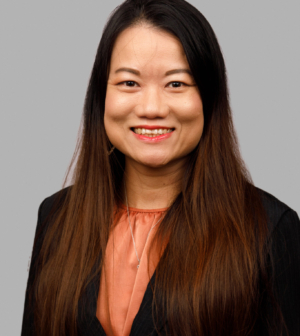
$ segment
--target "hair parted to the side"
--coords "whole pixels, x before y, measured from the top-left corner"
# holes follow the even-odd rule
[[[35,301],[35,324],[37,335],[50,336],[76,335],[76,320],[78,312],[78,302],[87,285],[99,272],[113,220],[114,206],[119,198],[124,169],[124,155],[116,149],[108,156],[110,146],[104,127],[104,120],[106,89],[112,51],[117,37],[128,27],[144,23],[165,31],[177,37],[183,46],[190,68],[202,98],[204,115],[204,131],[198,147],[189,155],[188,165],[183,179],[181,191],[166,214],[156,234],[158,246],[163,246],[167,238],[168,242],[157,267],[155,276],[153,314],[155,320],[168,320],[168,333],[175,336],[192,335],[251,335],[260,310],[260,282],[268,286],[266,250],[267,228],[265,215],[260,199],[240,156],[230,110],[225,65],[217,39],[210,25],[200,12],[184,0],[126,0],[113,12],[106,25],[98,48],[85,99],[83,132],[74,157],[78,156],[71,187],[63,205],[59,207],[45,237],[37,262],[38,276],[31,290],[31,295]],[[269,333],[281,335],[280,323]],[[269,321],[270,328],[275,325]]]

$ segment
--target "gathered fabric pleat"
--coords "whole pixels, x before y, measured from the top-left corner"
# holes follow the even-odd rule
[[[167,209],[144,209],[129,208],[129,215],[137,252],[140,260],[140,265],[137,269],[138,262],[133,242],[128,219],[127,209],[124,205],[120,205],[118,209],[117,221],[114,225],[109,237],[100,279],[100,286],[97,304],[97,310],[96,315],[102,326],[108,336],[128,336],[134,319],[139,310],[146,289],[159,261],[160,256],[157,249],[152,249],[149,262],[147,257],[150,245],[155,234]]]

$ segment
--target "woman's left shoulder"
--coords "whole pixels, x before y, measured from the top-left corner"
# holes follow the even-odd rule
[[[295,234],[297,231],[300,236],[300,221],[297,212],[292,209],[287,205],[269,193],[261,189],[256,187],[256,188],[259,193],[261,197],[262,201],[266,214],[268,222],[268,227],[270,234],[276,230],[283,226],[287,230],[294,230]]]
[[[288,331],[290,335],[300,335],[300,306],[299,304],[300,298],[300,221],[298,215],[295,211],[272,195],[259,189],[258,190],[262,196],[263,203],[268,219],[269,236],[268,243],[271,252],[270,256],[271,266],[270,272],[274,296],[279,306]]]

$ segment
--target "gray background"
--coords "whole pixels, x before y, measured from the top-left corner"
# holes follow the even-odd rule
[[[110,12],[120,1],[82,1],[76,2],[50,1],[46,2],[30,1],[23,2],[10,0],[0,2],[0,86],[1,186],[1,225],[0,242],[1,250],[0,335],[16,335],[20,333],[28,263],[32,247],[38,207],[43,199],[60,189],[69,162],[75,146],[87,84],[103,26]],[[299,149],[300,145],[299,124],[300,32],[299,1],[273,1],[253,0],[248,2],[237,0],[208,1],[190,0],[204,14],[214,29],[221,45],[227,66],[234,118],[243,156],[256,185],[274,195],[300,213]]]

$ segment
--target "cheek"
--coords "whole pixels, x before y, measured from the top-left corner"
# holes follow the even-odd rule
[[[116,100],[116,95],[110,90],[108,88],[105,101],[105,111],[104,118],[108,120],[116,120],[120,118],[122,114],[120,107],[121,107],[119,102],[117,98]]]
[[[127,95],[121,92],[114,88],[110,88],[108,85],[107,92],[105,102],[105,113],[104,118],[111,121],[116,122],[124,122],[130,113],[133,109],[134,105],[134,99],[130,99]]]
[[[132,107],[128,98],[126,98],[116,90],[108,86],[105,102],[104,123],[105,129],[108,137],[112,144],[116,146],[119,150],[121,143],[124,139],[124,132],[126,132],[128,123],[129,115],[132,110]]]
[[[204,122],[204,118],[202,101],[199,94],[194,94],[184,101],[180,108],[179,115],[180,120],[182,125],[185,129],[185,132],[194,132],[191,134],[189,134],[194,136],[198,134],[199,140],[203,130]]]
[[[121,123],[124,118],[124,111],[125,105],[120,102],[120,100],[113,91],[108,89],[107,92],[105,102],[104,123],[107,134],[109,135],[111,128],[115,127],[119,124]]]
[[[188,153],[196,147],[200,140],[203,132],[204,122],[204,118],[202,101],[198,93],[193,95],[190,95],[188,99],[184,101],[184,103],[180,105],[180,109],[177,108],[178,113],[178,117],[181,125],[180,140],[178,144],[183,149],[185,153]]]
[[[108,89],[105,101],[104,123],[104,124],[107,135],[111,142],[113,142],[114,133],[113,129],[114,131],[118,122],[119,119],[120,121],[120,115],[118,118],[118,115],[120,111],[114,99],[113,100],[113,96]]]

